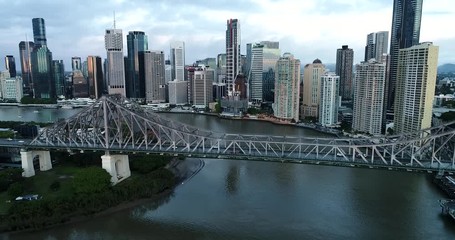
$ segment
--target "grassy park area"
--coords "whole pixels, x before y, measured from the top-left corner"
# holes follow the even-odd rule
[[[163,167],[171,160],[171,156],[137,154],[130,157],[130,168],[132,173],[131,177],[114,186],[110,185],[110,176],[101,166],[101,153],[89,153],[70,155],[64,152],[50,154],[58,161],[51,170],[42,172],[36,169],[36,176],[28,178],[17,177],[21,170],[15,169],[4,171],[0,175],[0,227],[2,231],[28,229],[37,229],[71,220],[74,217],[91,215],[122,203],[143,198],[148,198],[174,186],[175,182],[174,174]],[[15,201],[16,196],[33,195],[39,195],[40,199],[29,201]]]

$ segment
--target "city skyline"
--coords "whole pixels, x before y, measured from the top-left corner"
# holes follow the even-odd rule
[[[218,2],[200,4],[196,1],[171,3],[159,1],[148,3],[144,1],[122,1],[118,0],[107,3],[90,2],[90,8],[85,8],[83,3],[76,4],[43,2],[21,2],[2,7],[0,11],[5,17],[0,26],[0,30],[9,36],[0,40],[0,56],[12,55],[19,60],[18,42],[33,39],[31,18],[40,17],[46,20],[46,35],[49,47],[52,51],[54,58],[64,60],[66,72],[70,69],[71,56],[78,56],[84,58],[90,55],[106,57],[104,45],[104,30],[113,27],[113,11],[116,11],[116,27],[126,33],[130,31],[144,31],[149,37],[149,49],[164,51],[168,59],[170,43],[175,40],[185,41],[186,46],[186,62],[189,63],[225,52],[225,29],[226,19],[238,18],[242,26],[241,31],[242,38],[241,53],[246,55],[246,42],[279,41],[282,52],[291,52],[304,63],[310,63],[318,57],[324,63],[335,63],[336,49],[345,44],[350,46],[355,51],[354,64],[363,60],[365,41],[365,36],[371,32],[391,30],[393,0],[369,1],[355,1],[345,4],[338,0],[319,2],[313,1],[297,2],[284,0],[278,1],[265,1],[233,2],[229,4]],[[455,41],[455,33],[436,27],[455,18],[455,12],[447,11],[451,5],[450,0],[426,0],[423,4],[422,24],[420,42],[430,41],[440,47],[439,64],[455,62],[455,56],[450,56],[455,49],[451,43]],[[359,19],[373,19],[367,24],[359,24]],[[36,16],[35,8],[47,9]],[[346,31],[347,27],[356,31]],[[5,69],[3,61],[0,66]]]

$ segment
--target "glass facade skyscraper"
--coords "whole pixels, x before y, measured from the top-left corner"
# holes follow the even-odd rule
[[[40,18],[33,18],[32,20],[34,40],[35,41],[33,50],[31,53],[32,79],[31,87],[32,89],[32,94],[34,98],[56,98],[55,80],[52,71],[52,54],[47,45],[45,26],[44,19]]]
[[[72,57],[72,71],[79,70],[83,69],[82,68],[81,63],[81,58],[79,57]]]
[[[364,60],[365,62],[373,58],[378,62],[382,60],[382,58],[383,54],[387,54],[388,52],[388,35],[389,35],[388,31],[382,31],[378,32],[374,32],[367,35],[367,40],[365,50],[365,56]]]
[[[176,41],[171,43],[170,47],[170,51],[171,71],[171,79],[172,81],[176,80],[183,81],[184,79],[185,56],[185,45],[183,41]]]
[[[30,83],[32,82],[31,57],[31,52],[34,48],[34,43],[32,42],[21,41],[19,44],[19,49],[21,65],[21,71],[24,87],[24,92],[25,94],[29,94],[31,89],[30,88]]]
[[[392,109],[394,105],[395,89],[397,78],[397,70],[399,50],[419,44],[422,9],[423,0],[394,0],[393,15],[391,31],[390,50],[390,73],[389,80],[386,84],[387,92],[387,98],[385,102],[388,110]]]
[[[148,39],[144,32],[140,31],[130,31],[127,37],[127,45],[128,55],[127,59],[126,90],[126,95],[128,98],[139,99],[145,99],[145,79],[140,79],[139,74],[139,52],[148,50]]]
[[[279,42],[263,41],[258,44],[253,45],[251,49],[251,57],[246,57],[250,59],[249,73],[250,85],[250,100],[257,102],[265,102],[263,101],[274,102],[272,89],[274,89],[275,79],[275,68],[276,63],[280,57]]]
[[[35,45],[35,49],[33,51],[31,55],[32,64],[32,86],[33,94],[34,98],[56,98],[55,83],[52,73],[52,54],[49,50],[46,45]]]
[[[32,19],[33,31],[34,41],[35,45],[47,45],[46,33],[45,26],[45,22],[43,18],[34,18]]]
[[[88,82],[89,88],[89,97],[93,99],[97,99],[101,97],[104,91],[103,73],[102,70],[102,61],[101,57],[97,56],[88,56],[87,59]]]
[[[5,64],[6,70],[8,70],[10,74],[11,79],[12,78],[16,77],[16,67],[15,60],[14,56],[10,55],[7,55],[5,58]]]
[[[53,60],[52,63],[52,71],[53,77],[55,80],[55,85],[56,95],[59,96],[64,96],[65,94],[65,84],[64,65],[63,60]]]

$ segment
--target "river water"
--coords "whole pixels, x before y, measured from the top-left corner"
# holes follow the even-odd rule
[[[204,159],[206,165],[199,173],[176,189],[173,194],[159,202],[151,202],[126,210],[80,222],[64,225],[38,232],[2,235],[3,239],[455,239],[455,222],[441,213],[437,200],[445,197],[431,182],[426,174],[421,173],[311,165],[214,159]],[[311,130],[260,122],[227,120],[209,116],[186,114],[164,114],[168,117],[203,128],[207,128],[218,131],[281,135],[328,136]],[[64,117],[79,110],[48,110],[42,109],[41,113],[55,119]],[[1,107],[0,116],[5,116]]]

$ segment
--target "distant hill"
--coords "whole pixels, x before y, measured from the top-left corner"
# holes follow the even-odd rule
[[[451,72],[455,73],[455,64],[447,63],[449,64],[444,64],[438,67],[438,71],[439,75],[441,73],[451,73]]]
[[[336,68],[336,64],[332,63],[327,63],[329,64],[325,64],[326,69],[327,69],[331,72],[335,72]]]

